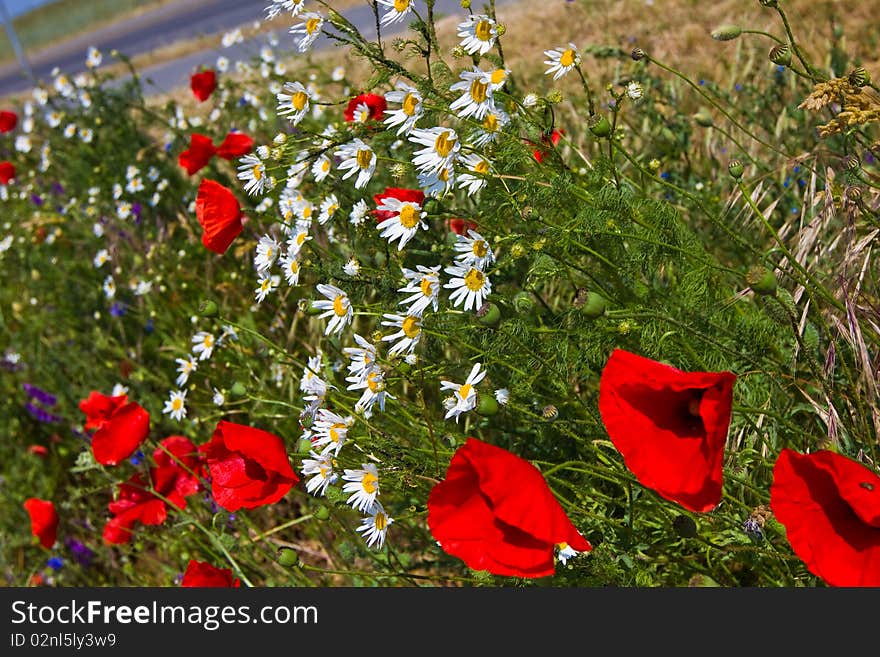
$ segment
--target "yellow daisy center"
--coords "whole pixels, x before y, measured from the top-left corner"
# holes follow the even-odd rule
[[[294,108],[298,111],[302,111],[305,107],[308,101],[308,95],[303,91],[298,91],[291,97],[291,103]]]
[[[496,115],[492,113],[488,113],[482,124],[483,129],[488,132],[497,132],[499,125],[498,119]]]
[[[479,40],[484,41],[488,41],[492,38],[491,31],[492,27],[491,23],[487,21],[481,20],[475,25],[474,30],[475,35]]]
[[[572,66],[575,61],[575,52],[571,49],[566,49],[561,55],[559,61],[562,66],[567,67]]]
[[[306,21],[305,27],[306,25],[306,30],[309,35],[313,34],[318,28],[321,22],[319,18],[311,18]]]
[[[419,100],[414,94],[410,92],[404,98],[402,104],[402,109],[404,113],[408,116],[413,116],[416,112],[419,104]]]
[[[211,348],[213,345],[213,337],[209,335],[205,336],[203,340],[203,344],[205,348]]]
[[[358,165],[361,169],[365,170],[369,168],[372,162],[373,158],[373,152],[370,150],[363,149],[365,150],[357,150],[356,160]]]
[[[438,175],[438,179],[443,182],[448,182],[449,177],[450,173],[450,169],[449,168],[445,168],[440,171]]]
[[[559,550],[562,551],[568,548],[568,543],[566,542],[561,542],[556,545]]]
[[[473,169],[476,173],[483,174],[487,174],[489,170],[489,165],[488,161],[484,160],[480,160],[474,165]]]
[[[487,243],[483,240],[475,240],[472,245],[472,252],[478,257],[483,257],[487,254],[488,250]]]
[[[176,411],[180,410],[182,408],[183,404],[182,400],[179,398],[175,398],[172,402],[172,409]]]
[[[299,269],[299,264],[297,260],[291,260],[289,266],[289,270],[294,274],[298,273]]]
[[[340,439],[340,429],[345,429],[348,427],[343,423],[334,423],[329,430],[329,436],[332,442],[338,443]]]
[[[307,205],[305,206],[304,206],[302,211],[302,215],[304,219],[308,219],[312,216],[313,209],[311,205]]]
[[[436,138],[434,146],[435,150],[439,156],[444,158],[448,156],[454,146],[456,141],[455,137],[450,138],[453,134],[449,131],[444,131]]]
[[[329,160],[323,160],[321,164],[321,170],[325,173],[329,171],[331,165]]]
[[[374,475],[368,472],[364,474],[361,484],[363,489],[365,493],[370,494],[374,494],[378,489],[378,478]]]
[[[394,8],[398,13],[402,13],[409,7],[411,0],[394,0]]]
[[[377,373],[373,372],[367,375],[367,383],[368,387],[371,392],[376,393],[381,391],[383,386],[381,380],[377,381]],[[366,363],[366,357],[365,360]]]
[[[336,204],[332,204],[327,208],[326,212],[328,216],[333,216],[338,209],[339,206]]]
[[[417,225],[419,218],[416,208],[410,204],[404,204],[400,210],[400,223],[404,228],[411,229]]]
[[[257,181],[261,179],[263,174],[262,169],[262,164],[258,164],[253,167],[252,172],[253,179]]]
[[[459,394],[462,399],[467,399],[469,395],[473,389],[472,385],[468,384],[463,384],[459,390]]]
[[[407,338],[414,339],[420,332],[419,318],[414,316],[407,316],[402,323],[402,329]]]
[[[473,101],[478,104],[486,101],[488,88],[488,84],[479,79],[475,79],[471,84],[470,89],[470,94]]]
[[[491,75],[491,82],[493,85],[497,85],[501,83],[505,80],[507,75],[507,70],[503,69],[496,69]]]
[[[301,232],[297,234],[296,238],[296,242],[298,246],[302,246],[307,237],[307,235],[305,232]]]
[[[432,297],[432,288],[434,281],[428,278],[423,278],[420,284],[420,288],[424,296],[428,297]]]
[[[338,295],[333,302],[333,309],[336,315],[341,317],[347,315],[346,297],[342,295]]]
[[[377,531],[384,531],[387,527],[388,523],[387,521],[387,517],[384,513],[378,512],[374,519],[374,526]]]
[[[471,268],[464,278],[465,285],[468,289],[475,292],[479,291],[483,288],[485,280],[485,275],[480,271],[474,268]]]

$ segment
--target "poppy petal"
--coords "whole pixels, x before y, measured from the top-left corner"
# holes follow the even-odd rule
[[[49,549],[53,546],[56,541],[59,518],[54,505],[51,501],[34,498],[29,498],[23,502],[23,506],[30,516],[32,534],[37,537],[44,548]]]
[[[238,132],[230,132],[225,138],[216,151],[217,156],[227,160],[243,156],[251,152],[254,146],[254,140],[246,134]]]
[[[116,411],[98,430],[92,438],[92,450],[96,461],[103,465],[115,465],[132,455],[149,434],[149,413],[135,402],[130,402]]]
[[[203,179],[200,184],[197,195],[196,204],[196,212],[197,218],[204,231],[202,238],[203,244],[210,250],[221,255],[225,253],[231,243],[242,232],[241,212],[240,205],[234,194],[227,188],[213,180]]]
[[[190,143],[188,149],[180,153],[178,160],[179,165],[187,171],[188,175],[192,175],[197,172],[209,163],[210,159],[215,155],[216,151],[211,139],[204,135],[197,133],[193,133],[190,137]]]
[[[184,573],[181,583],[181,587],[240,587],[240,579],[234,578],[231,569],[224,569],[218,568],[206,562],[202,562],[194,560],[190,560]]]

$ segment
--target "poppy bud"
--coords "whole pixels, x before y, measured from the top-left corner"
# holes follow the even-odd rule
[[[581,308],[581,312],[590,319],[595,319],[604,315],[606,308],[606,301],[603,296],[593,291],[589,291],[586,296],[586,300]]]
[[[741,179],[744,172],[744,168],[742,163],[738,160],[734,160],[729,163],[728,168],[730,174],[734,179],[739,180]]]
[[[777,0],[759,0],[760,4],[765,7],[774,8],[778,6]]]
[[[234,381],[232,385],[229,390],[229,395],[231,399],[239,399],[244,397],[248,394],[245,385],[238,381]]]
[[[497,327],[500,321],[501,315],[500,309],[495,303],[489,302],[485,302],[476,313],[477,321],[480,325],[493,328]]]
[[[314,515],[316,519],[324,521],[328,520],[330,516],[328,507],[323,505],[315,511]]]
[[[738,26],[729,24],[727,25],[722,25],[711,32],[711,37],[716,40],[721,41],[726,41],[736,39],[742,34],[742,29]]]
[[[858,171],[861,167],[861,163],[859,158],[856,154],[851,154],[844,158],[844,164],[846,169],[852,172]]]
[[[549,404],[542,409],[542,417],[548,421],[552,421],[558,418],[559,414],[558,408],[554,404]]]
[[[708,128],[713,126],[713,119],[711,115],[705,108],[701,108],[698,112],[693,115],[695,122],[700,126]]]
[[[769,53],[769,60],[775,64],[783,66],[789,66],[792,58],[791,47],[787,44],[778,44],[771,49]]]
[[[646,57],[647,53],[643,49],[639,48],[636,48],[631,51],[631,58],[635,61],[640,61]]]
[[[214,301],[209,299],[201,301],[199,308],[199,312],[202,317],[209,318],[216,318],[220,312],[217,303]]]
[[[673,528],[678,535],[683,538],[694,538],[697,534],[697,526],[694,520],[690,516],[684,515],[677,515],[673,521]]]
[[[773,272],[761,266],[751,269],[746,275],[746,281],[751,288],[756,294],[772,296],[776,294],[777,288],[777,281]]]
[[[596,136],[602,138],[608,137],[612,131],[612,125],[604,115],[593,115],[588,122],[590,131]]]
[[[864,67],[858,67],[849,73],[847,79],[852,86],[859,88],[867,86],[871,80],[870,75]]]
[[[286,567],[297,566],[299,563],[299,557],[296,551],[290,548],[282,548],[278,558],[278,563]]]
[[[476,411],[479,414],[485,416],[491,416],[496,414],[499,409],[499,405],[493,394],[478,393]]]
[[[513,305],[518,314],[525,315],[530,314],[534,308],[534,302],[530,293],[526,291],[519,291],[513,298]]]

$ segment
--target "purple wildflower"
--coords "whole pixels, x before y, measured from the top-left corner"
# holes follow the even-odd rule
[[[21,385],[25,391],[30,397],[35,399],[39,402],[46,406],[53,406],[57,403],[57,397],[45,391],[44,391],[38,387],[29,383],[25,383]]]

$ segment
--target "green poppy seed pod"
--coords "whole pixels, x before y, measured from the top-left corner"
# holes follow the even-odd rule
[[[496,414],[499,409],[499,405],[493,394],[482,393],[478,393],[476,411],[479,414],[485,416],[491,416]]]
[[[858,156],[854,154],[849,154],[844,160],[844,165],[846,169],[852,172],[856,172],[861,168],[861,164],[860,160]]]
[[[526,291],[520,291],[514,295],[512,302],[516,312],[522,315],[528,315],[534,310],[534,301],[530,293]]]
[[[501,317],[501,311],[497,304],[490,302],[485,302],[476,313],[477,323],[483,326],[494,328],[498,327]]]
[[[729,173],[734,179],[739,180],[742,178],[744,172],[744,168],[742,163],[738,160],[734,160],[729,163],[728,168]]]
[[[775,64],[783,66],[789,66],[792,59],[792,52],[790,46],[787,44],[779,44],[770,49],[769,55],[769,60]]]
[[[762,266],[758,266],[751,269],[746,275],[746,282],[756,294],[770,296],[775,295],[778,287],[777,280],[773,272]]]
[[[729,24],[720,26],[711,32],[711,37],[716,40],[721,41],[729,41],[738,38],[742,33],[742,28],[736,25]]]
[[[229,390],[229,395],[231,399],[239,399],[244,397],[248,394],[245,385],[238,381],[234,381],[232,385]]]
[[[215,301],[209,299],[201,301],[199,308],[199,313],[201,317],[208,318],[216,318],[219,314],[219,307]]]
[[[314,514],[315,518],[319,520],[324,521],[328,520],[330,516],[329,510],[327,506],[322,505],[316,510]]]
[[[847,79],[852,86],[859,88],[864,87],[870,84],[871,78],[867,70],[863,67],[858,67],[849,73]]]
[[[713,118],[706,108],[701,108],[698,112],[693,115],[695,122],[700,126],[708,128],[713,126]]]
[[[690,516],[682,515],[677,515],[673,521],[673,527],[676,533],[679,536],[683,538],[694,538],[697,534],[697,526],[695,521]]]
[[[278,558],[278,563],[283,566],[290,567],[298,565],[299,561],[299,557],[296,551],[290,548],[281,548]]]
[[[607,303],[605,298],[601,295],[593,291],[589,291],[586,296],[586,299],[581,309],[582,314],[591,319],[595,319],[605,314]]]
[[[640,61],[646,57],[647,53],[641,48],[634,48],[631,52],[631,58],[635,61]]]
[[[612,125],[604,115],[595,115],[590,118],[588,125],[591,132],[596,136],[600,138],[608,137],[612,131]]]
[[[302,455],[308,455],[312,448],[312,444],[310,440],[306,439],[299,439],[297,443],[297,452]]]
[[[315,316],[321,313],[321,309],[315,306],[315,304],[313,300],[303,298],[298,301],[297,306],[300,311],[309,316]]]

